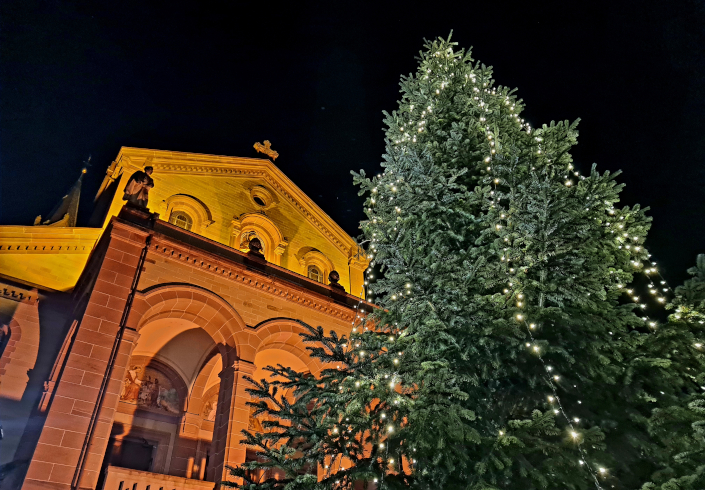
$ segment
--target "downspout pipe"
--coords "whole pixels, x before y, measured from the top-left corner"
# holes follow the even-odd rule
[[[98,421],[98,417],[112,372],[114,363],[118,353],[120,345],[124,335],[128,319],[137,289],[148,250],[153,235],[149,235],[146,239],[146,243],[140,255],[137,267],[119,326],[118,332],[114,341],[104,376],[103,377],[95,406],[91,416],[87,433],[80,452],[79,458],[72,482],[71,487],[72,490],[78,490],[88,454],[88,450]]]

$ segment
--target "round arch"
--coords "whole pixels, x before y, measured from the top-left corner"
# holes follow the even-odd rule
[[[223,359],[224,364],[231,363],[238,359],[238,338],[247,328],[246,324],[234,308],[225,300],[211,291],[189,284],[172,284],[159,285],[137,293],[130,314],[127,325],[139,332],[143,327],[154,321],[168,318],[176,318],[188,321],[202,328],[214,341]]]
[[[274,222],[265,215],[261,213],[248,213],[232,219],[232,227],[231,246],[247,252],[247,248],[242,248],[243,241],[251,232],[255,232],[257,236],[261,241],[264,248],[264,254],[267,261],[280,266],[281,256],[284,252],[288,244],[281,232]]]
[[[176,194],[166,199],[166,214],[164,218],[168,221],[173,213],[180,212],[186,213],[192,220],[192,224],[191,231],[195,233],[201,233],[205,228],[214,223],[210,210],[203,202],[191,196],[183,194]]]
[[[311,357],[300,334],[307,332],[303,322],[288,318],[274,318],[263,322],[255,326],[257,342],[254,351],[254,355],[261,351],[268,349],[279,349],[290,353],[294,355],[303,362],[314,376],[318,376],[325,367],[319,360]]]
[[[309,270],[310,267],[316,267],[322,275],[322,280],[320,281],[324,284],[328,284],[328,276],[334,268],[332,261],[317,249],[311,249],[304,254],[299,261],[299,263],[302,268],[302,274],[310,279]]]

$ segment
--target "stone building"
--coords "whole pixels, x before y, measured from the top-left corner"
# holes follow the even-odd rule
[[[368,264],[355,242],[268,159],[228,157],[130,148],[122,148],[106,175],[95,201],[94,227],[75,227],[81,177],[46,220],[38,216],[34,226],[0,226],[0,423],[4,431],[0,446],[0,489],[32,489],[105,488],[111,490],[213,489],[226,476],[225,465],[235,465],[257,456],[240,442],[242,429],[259,430],[261,421],[251,416],[245,375],[263,379],[265,366],[279,363],[316,375],[322,367],[309,358],[299,336],[304,324],[348,334],[358,313],[369,306],[363,300],[364,271]],[[131,174],[152,165],[155,186],[149,193],[149,211],[123,206],[122,191]],[[254,237],[262,243],[262,258],[248,248]],[[337,270],[340,284],[329,284],[329,274]]]

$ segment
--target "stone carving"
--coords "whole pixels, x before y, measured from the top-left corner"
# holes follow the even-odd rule
[[[203,418],[208,421],[214,422],[216,414],[217,406],[217,396],[216,398],[206,403],[204,409],[203,414]]]
[[[146,166],[143,171],[138,171],[133,174],[129,180],[124,190],[123,200],[127,201],[134,206],[147,209],[149,188],[150,189],[154,187],[154,181],[150,176],[153,172],[153,167],[149,166]]]
[[[168,378],[162,373],[152,368],[138,365],[134,365],[127,371],[122,392],[120,398],[121,401],[137,405],[139,408],[153,411],[166,412],[173,414],[180,413],[179,397],[177,392]]]
[[[339,273],[337,271],[333,270],[330,273],[328,278],[330,282],[330,286],[340,290],[344,292],[345,290],[343,286],[339,284],[338,283],[340,279]]]
[[[248,246],[250,251],[248,253],[261,258],[264,258],[263,249],[260,239],[255,236],[249,240]]]

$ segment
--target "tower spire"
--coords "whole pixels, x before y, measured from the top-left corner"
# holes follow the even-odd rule
[[[85,162],[80,174],[77,180],[66,195],[59,201],[49,214],[49,218],[43,221],[41,215],[36,218],[34,224],[39,225],[62,227],[75,227],[76,225],[83,177],[90,165],[91,155]]]

